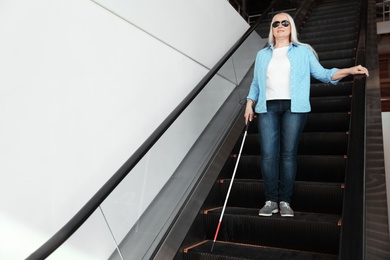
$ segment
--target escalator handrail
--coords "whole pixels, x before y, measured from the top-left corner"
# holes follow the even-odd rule
[[[351,109],[350,134],[348,148],[348,157],[345,182],[345,187],[343,209],[343,222],[341,228],[340,248],[339,253],[339,259],[365,259],[364,255],[365,233],[365,211],[364,186],[365,172],[364,168],[365,160],[365,147],[364,143],[365,135],[365,97],[366,81],[365,76],[354,76],[353,87],[352,102]],[[366,44],[367,22],[367,0],[360,0],[360,23],[358,29],[358,45],[356,55],[355,65],[359,65],[366,66]]]
[[[196,97],[206,86],[211,79],[215,76],[220,69],[232,56],[235,52],[259,25],[266,16],[262,15],[229,50],[216,64],[196,86],[186,97],[169,115],[146,140],[132,155],[115,173],[94,195],[61,229],[50,238],[39,248],[26,258],[26,260],[45,259],[51,254],[76,232],[110,194],[121,182],[168,129]],[[272,0],[271,4],[263,13],[267,14],[280,2],[284,0]]]

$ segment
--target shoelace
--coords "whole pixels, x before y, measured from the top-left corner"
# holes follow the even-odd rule
[[[270,201],[266,201],[266,202],[265,206],[268,207],[270,207],[272,202]]]
[[[281,205],[279,206],[284,207],[285,207],[289,209],[290,209],[290,207],[288,203],[284,202],[280,203]]]

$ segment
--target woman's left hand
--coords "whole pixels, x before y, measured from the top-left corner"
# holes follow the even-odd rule
[[[364,67],[360,65],[356,65],[358,66],[351,67],[350,70],[350,74],[355,75],[360,74],[364,74],[368,77],[369,76],[369,72],[368,72],[367,68]]]

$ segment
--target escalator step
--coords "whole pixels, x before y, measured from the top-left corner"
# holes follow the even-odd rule
[[[304,181],[335,182],[341,183],[344,182],[346,166],[346,159],[343,155],[339,156],[309,155],[298,155],[297,160],[297,173],[296,180]]]
[[[312,111],[309,113],[307,122],[305,127],[305,131],[311,131],[313,132],[320,131],[324,132],[329,131],[344,131],[348,129],[349,125],[349,115],[351,104],[351,96],[317,96],[323,92],[331,90],[337,94],[346,94],[351,91],[351,86],[348,84],[342,84],[336,87],[329,84],[318,84],[316,85],[312,85],[311,89],[312,95],[316,95],[310,98],[311,108]],[[258,133],[258,120],[256,116],[248,128],[248,134]]]
[[[317,53],[318,52],[323,52],[336,50],[343,49],[351,49],[356,48],[357,44],[357,42],[355,41],[350,41],[330,43],[328,42],[325,43],[320,41],[310,40],[311,45]]]
[[[320,61],[322,62],[326,60],[346,59],[350,59],[350,57],[355,57],[356,53],[356,49],[340,49],[338,50],[321,52],[317,52]]]
[[[347,155],[348,133],[344,132],[310,132],[308,133],[303,133],[298,147],[298,154],[305,155]],[[242,154],[249,155],[254,155],[259,154],[259,148],[260,146],[257,134],[248,134],[246,138],[246,143],[243,148]]]
[[[357,43],[357,37],[356,33],[351,33],[347,34],[335,34],[332,36],[327,36],[321,37],[323,36],[319,35],[315,38],[308,36],[304,35],[304,34],[299,37],[301,41],[310,44],[310,45],[321,44],[328,42],[332,43],[336,42],[340,43],[341,42],[348,42],[346,41],[354,42],[356,47]],[[340,44],[339,45],[340,49],[344,49],[347,47],[345,47]]]
[[[337,255],[323,254],[318,253],[294,250],[289,250],[278,248],[233,243],[218,241],[214,243],[213,251],[211,253],[211,249],[213,245],[213,241],[208,240],[184,250],[184,260],[220,260],[224,259],[229,260],[244,260],[267,259],[292,260],[312,259],[321,260],[333,260],[337,259]]]
[[[308,155],[298,155],[297,160],[297,172],[296,181],[311,181],[334,182],[340,183],[344,181],[346,162],[346,158],[343,156],[330,156]],[[243,179],[261,179],[260,160],[260,155],[242,155],[237,168],[236,178]],[[220,178],[230,178],[232,175],[234,167],[236,163],[237,157],[231,157],[227,162],[221,172]]]
[[[334,96],[332,97],[314,97],[310,98],[311,108],[312,112],[318,113],[333,112],[349,112],[351,109],[351,97],[349,96]]]
[[[343,185],[339,183],[304,182],[296,181],[294,188],[294,194],[291,203],[294,210],[304,212],[311,212],[331,214],[337,214],[341,215],[343,194]],[[228,199],[228,207],[239,207],[254,208],[258,209],[263,206],[265,202],[264,185],[261,180],[249,180],[235,179],[232,185],[231,192]],[[226,180],[218,180],[222,198],[226,198],[228,189],[232,181],[228,179]]]
[[[344,131],[348,131],[349,127],[350,114],[346,112],[334,113],[315,113],[313,112],[308,114],[307,121],[303,132],[331,132]],[[250,129],[248,129],[248,133],[258,133],[258,120],[255,118],[250,125]]]
[[[303,133],[299,144],[298,151],[299,154],[324,155],[346,155],[347,153],[348,137],[348,133],[338,132],[329,132],[327,133]]]
[[[350,81],[342,81],[335,85],[328,83],[312,83],[310,89],[311,98],[319,97],[336,96],[350,96],[352,93],[352,87],[353,83]]]
[[[223,220],[219,231],[217,240],[238,243],[285,248],[287,249],[302,250],[320,253],[333,254],[337,254],[339,245],[340,233],[340,216],[331,214],[306,213],[295,211],[295,217],[282,217],[278,214],[275,214],[271,217],[262,217],[258,216],[258,209],[233,208],[227,207],[224,213]],[[205,225],[206,235],[207,239],[213,239],[219,219],[221,214],[222,208],[218,208],[202,212]]]
[[[348,131],[349,129],[350,114],[345,112],[341,113],[309,113],[307,121],[303,132],[329,132]]]
[[[325,37],[331,38],[335,37],[337,35],[354,35],[356,38],[356,28],[354,27],[351,28],[349,27],[345,28],[342,28],[337,30],[333,30],[325,31],[321,29],[320,29],[316,31],[306,33],[301,35],[300,38],[304,40],[306,39],[313,38],[327,38]]]
[[[352,12],[348,13],[343,13],[343,15],[334,18],[329,21],[329,19],[327,19],[309,18],[304,24],[301,30],[301,34],[315,30],[324,29],[332,29],[331,25],[332,27],[333,25],[333,30],[335,25],[350,26],[354,26],[356,25],[357,17],[357,12],[358,11],[354,10]]]
[[[323,13],[315,11],[311,13],[309,18],[307,19],[306,23],[312,23],[319,26],[324,25],[324,22],[329,22],[334,24],[335,25],[341,25],[353,19],[355,22],[358,15],[358,10],[354,6],[355,10],[330,10],[327,12],[323,12]]]
[[[303,34],[315,29],[318,31],[319,29],[323,30],[323,29],[327,30],[334,28],[335,25],[339,25],[341,27],[345,27],[349,26],[352,27],[356,26],[357,18],[357,11],[352,11],[351,13],[347,13],[342,15],[343,16],[337,16],[330,19],[324,18],[326,19],[320,19],[316,18],[312,19],[309,18],[308,20],[304,22],[301,30],[301,34]]]
[[[294,205],[294,209],[298,211],[307,211],[319,213],[334,214],[342,215],[343,199],[344,189],[344,185],[339,183],[329,183],[327,184],[323,183],[301,182],[296,182],[294,189],[294,194],[291,201],[291,204]]]
[[[355,58],[353,57],[350,58],[336,59],[331,60],[327,60],[321,61],[322,66],[325,68],[342,68],[351,67],[355,65]]]
[[[338,17],[342,16],[339,14],[346,14],[350,12],[356,11],[358,9],[356,5],[352,4],[351,5],[351,1],[345,1],[344,3],[338,3],[334,4],[332,3],[323,5],[319,5],[314,8],[311,12],[309,18],[309,19],[313,19],[318,16],[323,16],[328,17],[326,16],[334,14],[336,13]],[[352,1],[352,2],[356,3],[356,1]]]

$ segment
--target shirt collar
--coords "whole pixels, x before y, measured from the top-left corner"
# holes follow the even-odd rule
[[[291,47],[295,47],[298,45],[296,43],[290,42],[289,49],[291,49]],[[269,43],[268,49],[274,50],[274,43],[270,44]]]

